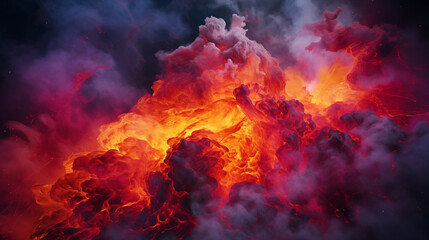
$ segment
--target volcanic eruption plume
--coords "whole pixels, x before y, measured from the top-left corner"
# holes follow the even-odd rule
[[[342,11],[339,6],[335,12],[325,11],[319,21],[304,24],[287,43],[286,53],[278,60],[260,43],[247,37],[246,21],[251,23],[252,17],[233,14],[228,24],[221,18],[207,17],[194,41],[171,51],[159,51],[156,55],[163,70],[151,87],[152,91],[143,95],[130,110],[107,124],[104,117],[97,139],[98,145],[84,152],[73,150],[63,163],[64,173],[47,184],[36,184],[30,189],[42,212],[40,217],[33,225],[32,239],[316,239],[424,239],[428,237],[429,130],[426,126],[429,100],[423,93],[428,90],[427,80],[407,64],[404,40],[394,25],[368,26],[355,22],[345,26],[337,21]],[[112,59],[102,56],[74,76],[72,85],[56,106],[59,120],[86,114],[87,109],[79,109],[89,101],[80,91],[95,74],[120,76],[112,68]],[[136,95],[135,91],[121,85],[120,91],[131,91],[130,98]],[[83,128],[89,115],[74,128]],[[45,141],[35,132],[36,141]],[[267,45],[273,50],[277,40]],[[15,128],[22,129],[26,126],[15,123]],[[115,114],[121,111],[118,103]],[[52,121],[45,117],[42,121]]]

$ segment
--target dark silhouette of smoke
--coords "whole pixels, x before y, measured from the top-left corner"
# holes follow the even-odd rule
[[[11,222],[1,229],[1,237],[18,239],[31,234],[31,224],[41,213],[32,199],[30,188],[35,182],[44,183],[52,182],[62,171],[62,162],[71,153],[93,149],[98,127],[116,118],[118,114],[128,111],[141,95],[151,91],[150,86],[163,71],[157,57],[180,46],[188,44],[198,35],[198,28],[208,16],[222,17],[228,24],[232,12],[246,17],[249,38],[261,43],[285,68],[296,63],[293,51],[290,47],[294,34],[306,23],[319,20],[325,9],[335,10],[341,4],[345,14],[339,16],[339,22],[351,23],[354,19],[369,27],[378,24],[395,24],[408,44],[404,46],[404,61],[415,68],[412,72],[426,82],[428,28],[424,5],[416,1],[353,1],[225,1],[221,0],[199,1],[82,1],[78,0],[56,1],[21,0],[1,2],[0,61],[1,126],[1,196],[1,222]],[[239,184],[232,189],[229,204],[221,212],[228,217],[233,230],[227,232],[215,214],[204,215],[193,236],[197,239],[201,236],[237,239],[253,234],[259,238],[281,238],[285,236],[306,239],[336,239],[340,238],[365,239],[424,239],[427,235],[427,190],[428,129],[420,124],[408,135],[391,122],[368,113],[355,113],[342,119],[348,127],[360,134],[367,134],[369,159],[373,161],[371,165],[360,164],[356,169],[363,179],[353,179],[363,186],[362,192],[377,190],[385,192],[392,200],[388,204],[375,199],[356,199],[356,207],[361,214],[360,221],[368,232],[363,233],[357,228],[345,226],[335,220],[329,221],[331,232],[339,235],[323,236],[290,210],[273,213],[265,203],[268,190],[251,183]],[[342,163],[347,153],[336,153],[335,143],[354,148],[345,134],[328,132],[319,141],[320,146],[334,149],[320,169],[309,169],[308,173],[285,180],[286,184],[296,181],[322,184],[317,177],[328,175],[333,171],[330,160]],[[397,175],[392,177],[387,173],[380,173],[380,186],[372,186],[365,174],[373,174],[371,168],[390,169],[393,160]],[[310,194],[296,188],[296,199],[304,198]],[[113,227],[105,233],[117,236],[125,235]],[[424,90],[410,92],[423,101],[425,97]],[[321,193],[321,200],[335,190],[328,189]],[[337,186],[343,192],[354,185],[350,184]],[[282,221],[287,221],[291,227],[282,231]],[[89,74],[79,85],[77,76]],[[200,208],[206,203],[196,201],[196,207]],[[52,175],[45,175],[46,169],[51,169]],[[255,208],[247,209],[250,200]],[[313,148],[316,155],[321,151]],[[21,227],[30,230],[18,231]],[[339,174],[338,178],[347,178]],[[389,209],[396,209],[393,214]],[[9,235],[12,230],[16,235]]]

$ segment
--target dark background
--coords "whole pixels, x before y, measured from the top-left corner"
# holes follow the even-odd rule
[[[1,98],[0,105],[0,125],[3,130],[2,137],[9,136],[8,132],[4,128],[4,124],[10,120],[25,122],[31,121],[32,116],[45,111],[42,106],[37,106],[28,102],[28,98],[18,96],[28,94],[32,94],[31,91],[23,91],[23,87],[17,79],[19,74],[13,59],[20,58],[19,54],[25,55],[26,50],[34,51],[43,56],[50,48],[50,40],[54,38],[59,34],[52,24],[52,12],[46,9],[46,5],[50,5],[50,1],[33,0],[7,1],[0,2],[0,94]],[[129,84],[139,89],[145,89],[150,91],[150,86],[160,71],[155,53],[161,50],[171,50],[190,42],[198,35],[198,26],[203,24],[205,17],[212,15],[229,19],[233,11],[227,6],[213,8],[207,7],[211,1],[199,1],[185,0],[181,1],[165,0],[152,0],[155,7],[162,11],[176,11],[187,25],[191,32],[184,37],[177,37],[171,36],[149,41],[140,42],[142,49],[144,46],[145,63],[136,69],[125,65],[121,66],[124,55],[112,53],[120,68],[122,73],[127,76]],[[325,6],[348,4],[356,11],[354,15],[361,23],[370,26],[377,24],[394,24],[403,29],[408,29],[414,32],[421,42],[427,42],[429,38],[429,25],[426,1],[394,0],[357,0],[337,1],[329,0],[323,1],[319,0],[315,2],[322,11]],[[273,3],[264,10],[269,12],[278,11],[278,5],[282,4],[282,1],[273,1]],[[246,9],[245,2],[241,0],[243,9]],[[99,1],[88,1],[88,4],[94,4]],[[105,41],[109,41],[109,36],[107,36]]]

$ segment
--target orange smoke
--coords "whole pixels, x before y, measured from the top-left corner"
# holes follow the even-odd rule
[[[197,219],[188,208],[183,206],[197,189],[205,187],[209,195],[200,198],[218,199],[215,208],[226,206],[232,188],[245,187],[244,181],[272,188],[283,204],[291,207],[322,225],[326,217],[320,216],[324,210],[315,199],[309,201],[306,210],[297,202],[288,201],[289,190],[276,188],[279,184],[275,178],[267,179],[268,173],[275,172],[283,177],[294,171],[303,172],[307,167],[309,157],[304,151],[305,146],[313,142],[317,134],[326,138],[334,136],[352,146],[358,145],[360,140],[334,130],[329,130],[321,127],[327,124],[335,125],[332,119],[352,109],[357,110],[365,108],[358,104],[373,95],[370,88],[360,88],[353,84],[348,77],[354,72],[362,59],[359,51],[367,51],[367,48],[358,48],[353,51],[341,51],[333,62],[325,64],[316,72],[315,79],[309,79],[299,66],[292,66],[284,70],[280,68],[279,63],[259,44],[245,37],[244,18],[234,15],[230,30],[225,30],[225,21],[214,18],[206,18],[206,25],[200,27],[200,36],[191,44],[164,55],[165,73],[153,86],[153,94],[143,96],[129,113],[121,115],[117,121],[103,126],[98,137],[99,151],[72,155],[65,163],[66,174],[55,183],[43,186],[35,186],[33,190],[37,203],[45,208],[45,213],[37,224],[33,239],[63,238],[94,238],[105,233],[105,228],[120,223],[123,228],[130,227],[129,238],[143,234],[153,239],[165,232],[174,230],[177,236],[186,236],[197,223]],[[333,115],[332,106],[340,103],[354,105],[340,110]],[[335,214],[348,221],[340,210],[335,209]]]

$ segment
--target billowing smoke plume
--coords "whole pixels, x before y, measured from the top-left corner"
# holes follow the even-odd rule
[[[2,68],[7,69],[4,86],[3,119],[9,132],[1,142],[2,166],[2,237],[16,239],[29,237],[47,239],[153,239],[325,239],[425,239],[428,214],[427,202],[428,142],[429,130],[423,122],[427,114],[427,77],[421,66],[422,57],[406,43],[412,42],[419,46],[417,37],[412,37],[396,26],[373,21],[366,25],[355,22],[353,0],[337,9],[338,2],[288,1],[217,1],[200,3],[177,1],[52,1],[36,4],[39,8],[38,25],[42,30],[32,41],[25,42],[6,37],[2,52],[7,61]],[[116,116],[128,111],[115,122]],[[334,12],[323,12],[327,7]]]

